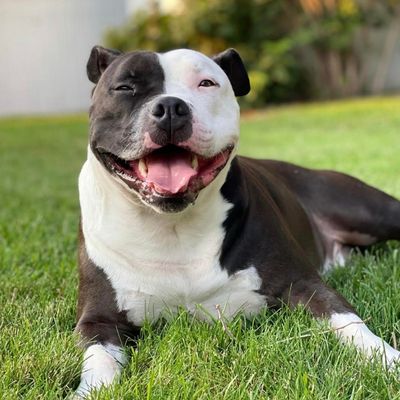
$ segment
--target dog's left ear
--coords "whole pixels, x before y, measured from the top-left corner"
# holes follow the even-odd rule
[[[242,60],[239,54],[233,48],[225,50],[225,51],[214,56],[212,58],[224,71],[228,77],[232,86],[235,96],[243,96],[248,94],[250,90],[250,84],[248,75]]]

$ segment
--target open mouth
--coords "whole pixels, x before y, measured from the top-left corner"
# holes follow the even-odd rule
[[[215,156],[208,158],[203,157],[195,153],[180,147],[172,145],[167,145],[148,154],[142,158],[133,160],[124,160],[110,153],[102,153],[108,167],[126,183],[131,188],[137,191],[144,196],[156,195],[168,198],[175,197],[181,197],[189,192],[196,193],[211,183],[226,164],[233,149],[233,146],[229,146]]]

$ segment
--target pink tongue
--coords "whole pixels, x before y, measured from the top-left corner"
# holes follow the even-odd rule
[[[175,194],[186,190],[190,180],[197,173],[191,166],[191,154],[184,152],[177,152],[173,154],[161,154],[153,153],[147,156],[146,160],[148,172],[146,179],[147,182],[152,183],[157,192],[162,193],[168,193]]]

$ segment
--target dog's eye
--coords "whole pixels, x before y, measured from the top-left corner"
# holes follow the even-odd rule
[[[207,87],[216,86],[216,83],[211,80],[207,79],[204,79],[206,80],[202,80],[199,84],[199,87]]]
[[[113,90],[120,91],[131,91],[135,90],[131,87],[127,85],[122,85],[117,87]]]

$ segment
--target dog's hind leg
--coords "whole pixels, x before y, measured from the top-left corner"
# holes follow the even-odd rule
[[[387,194],[347,175],[331,171],[316,171],[278,162],[271,165],[298,198],[314,226],[315,234],[321,238],[327,263],[342,262],[352,247],[363,247],[387,240],[400,240],[400,202]],[[369,329],[348,303],[338,294],[323,283],[318,276],[308,280],[301,279],[291,284],[288,302],[293,305],[302,303],[318,318],[326,318],[335,333],[341,341],[353,344],[367,356],[380,355],[385,365],[389,367],[399,364],[400,358],[399,352],[373,333]]]
[[[388,240],[400,240],[400,202],[395,198],[348,175],[332,171],[312,170],[299,167],[286,163],[274,162],[271,166],[281,177],[287,185],[297,196],[313,223],[316,233],[321,239],[325,252],[326,264],[338,262],[343,263],[350,249],[354,247],[364,247]]]
[[[321,236],[325,250],[325,266],[335,263],[343,264],[351,249],[355,247],[367,247],[377,243],[392,239],[400,241],[400,202],[383,192],[347,175],[329,171],[318,171],[318,184],[316,188],[315,200],[307,204],[310,216]]]

